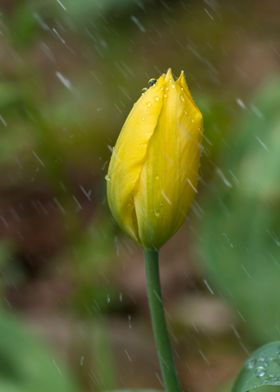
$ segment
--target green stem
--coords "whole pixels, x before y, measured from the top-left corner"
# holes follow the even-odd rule
[[[158,251],[154,249],[144,249],[145,260],[148,298],[152,322],[153,331],[155,339],[158,356],[164,385],[167,392],[181,392],[181,389],[179,385],[170,342],[165,317],[161,292],[158,258]]]

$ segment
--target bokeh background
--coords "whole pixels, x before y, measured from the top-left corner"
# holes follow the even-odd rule
[[[186,224],[161,251],[161,275],[168,319],[180,378],[185,389],[195,392],[226,391],[248,354],[264,342],[280,339],[280,6],[277,0],[236,1],[224,0],[1,0],[0,5],[0,257],[1,278],[0,345],[0,390],[4,392],[85,392],[124,388],[162,388],[150,324],[146,296],[142,251],[118,230],[107,207],[105,177],[112,148],[128,112],[150,78],[157,77],[171,66],[175,75],[184,69],[192,92],[204,116],[205,127],[199,191]]]

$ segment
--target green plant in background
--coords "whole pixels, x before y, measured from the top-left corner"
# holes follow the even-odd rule
[[[223,162],[216,170],[216,178],[212,187],[212,199],[206,201],[204,206],[205,212],[198,240],[202,255],[201,262],[217,292],[227,297],[237,312],[246,322],[246,326],[250,333],[250,339],[256,342],[267,342],[280,336],[280,307],[279,303],[280,289],[279,281],[280,213],[280,114],[279,110],[280,94],[280,80],[274,80],[265,86],[248,106],[244,118],[240,124],[238,134],[234,134]],[[280,385],[280,343],[276,342],[264,346],[255,352],[247,362],[234,387],[233,392],[244,392],[266,385]]]
[[[228,144],[229,148],[225,153],[225,158],[216,171],[216,179],[213,183],[211,191],[212,197],[208,197],[204,204],[205,213],[199,233],[198,243],[201,250],[201,262],[212,283],[221,294],[225,295],[235,308],[246,321],[246,325],[256,342],[265,342],[279,338],[280,318],[280,307],[278,299],[280,295],[279,277],[280,215],[279,203],[280,191],[280,116],[279,111],[280,91],[280,81],[276,80],[266,86],[250,104],[243,120],[239,125],[239,132],[234,134]]]
[[[118,264],[112,265],[111,260],[114,255],[115,249],[112,245],[111,239],[114,235],[112,220],[107,220],[108,216],[95,216],[95,222],[88,226],[88,228],[75,239],[74,250],[67,253],[64,257],[73,259],[72,280],[76,281],[78,285],[77,289],[71,299],[71,305],[79,315],[89,318],[95,317],[99,318],[102,314],[107,312],[111,309],[116,309],[120,307],[119,295],[119,291],[114,287],[108,283],[108,277],[118,268]]]
[[[158,80],[154,79],[150,80],[148,90],[144,92],[131,111],[122,129],[113,152],[108,171],[107,180],[107,188],[108,200],[111,210],[117,222],[137,243],[144,247],[148,298],[153,328],[164,385],[168,392],[177,392],[181,390],[177,377],[164,314],[160,283],[158,259],[159,249],[178,229],[183,223],[193,198],[196,192],[200,154],[200,147],[202,132],[202,115],[193,100],[185,80],[183,72],[175,83],[170,68],[167,73],[162,75]]]
[[[18,320],[2,309],[0,312],[0,390],[4,392],[52,392],[56,391],[63,392],[78,392],[78,389],[69,371],[55,358],[54,354],[32,336]]]

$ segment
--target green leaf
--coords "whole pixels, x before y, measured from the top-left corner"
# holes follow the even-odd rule
[[[245,364],[237,378],[237,379],[233,387],[232,392],[246,392],[265,386],[280,386],[280,341],[277,341],[264,345],[254,352],[253,352]]]
[[[33,337],[18,320],[1,309],[0,314],[0,390],[8,392],[52,392],[56,391],[63,392],[76,392],[77,390],[69,373],[51,351],[46,348],[39,340]]]

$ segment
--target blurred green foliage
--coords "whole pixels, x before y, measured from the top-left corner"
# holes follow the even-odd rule
[[[280,99],[280,80],[274,80],[262,89],[248,107],[241,122],[235,125],[239,132],[233,132],[220,166],[217,166],[215,180],[212,185],[211,192],[211,197],[207,197],[203,206],[205,212],[198,240],[202,255],[202,263],[212,282],[220,294],[225,295],[232,304],[234,309],[243,321],[247,331],[259,342],[265,342],[279,337],[280,329],[280,305],[279,301],[280,291],[279,279],[280,229],[280,119],[279,105]]]
[[[192,92],[203,113],[205,126],[200,189],[203,199],[201,207],[196,201],[197,215],[202,219],[201,226],[195,226],[197,241],[196,246],[201,250],[203,270],[217,293],[226,297],[240,318],[245,337],[254,344],[280,337],[279,274],[280,213],[279,209],[280,127],[280,83],[277,78],[260,90],[254,101],[248,99],[258,81],[253,75],[263,66],[270,75],[271,52],[277,57],[278,21],[258,19],[258,3],[201,1],[103,0],[26,0],[2,2],[0,18],[1,43],[0,100],[0,203],[3,240],[0,247],[0,262],[2,302],[9,303],[6,295],[12,289],[19,289],[18,297],[24,297],[25,289],[36,281],[36,277],[56,278],[72,287],[66,300],[58,298],[58,310],[42,309],[46,312],[70,313],[78,322],[96,323],[96,336],[92,337],[91,325],[84,345],[93,359],[88,368],[78,365],[75,371],[91,391],[88,379],[94,368],[98,382],[94,389],[118,387],[118,381],[108,328],[111,316],[126,313],[125,300],[120,302],[120,287],[112,277],[117,273],[119,258],[118,231],[106,209],[104,179],[112,146],[127,114],[148,80],[172,67],[175,74],[184,68]],[[18,392],[74,390],[65,370],[60,375],[52,361],[53,355],[22,330],[21,323],[0,311],[0,357],[1,363],[0,390]],[[40,234],[56,244],[48,254],[49,242],[35,243]],[[32,267],[45,251],[47,260],[46,265]],[[31,217],[25,211],[34,201],[37,208]],[[20,218],[6,219],[13,207]],[[21,266],[26,260],[31,260],[29,268]],[[25,221],[29,231],[21,227],[21,219]],[[261,54],[252,60],[252,52]],[[58,225],[64,234],[59,236]],[[270,49],[263,54],[263,47]]]
[[[71,375],[54,355],[54,354],[28,332],[19,321],[1,309],[0,317],[0,390],[7,392],[51,392],[55,391],[68,392],[78,391]]]

